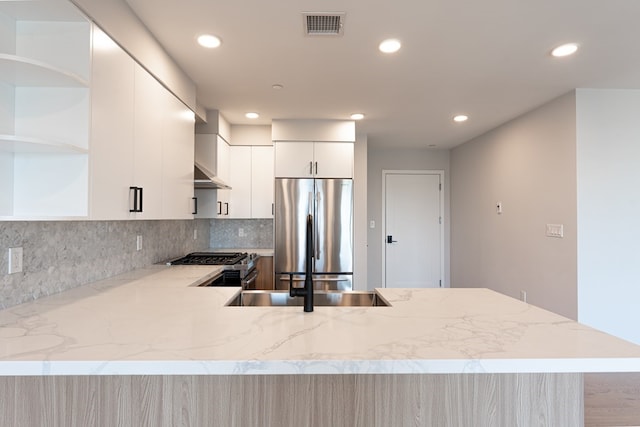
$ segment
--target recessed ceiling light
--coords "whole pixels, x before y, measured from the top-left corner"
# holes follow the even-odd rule
[[[203,34],[203,35],[198,36],[197,40],[200,45],[207,48],[216,48],[220,46],[221,44],[221,40],[219,37],[212,35],[207,34]]]
[[[579,47],[577,43],[568,43],[559,46],[553,49],[551,53],[553,57],[563,57],[575,54]]]
[[[388,39],[383,41],[382,41],[379,46],[379,50],[384,53],[393,53],[398,51],[401,47],[401,43],[399,40],[395,39]]]
[[[353,113],[355,114],[351,114],[350,118],[353,120],[362,120],[364,118],[364,114],[360,113]]]
[[[459,123],[464,122],[468,120],[468,116],[466,115],[464,115],[460,114],[462,115],[457,115],[453,117],[453,119],[454,121]]]
[[[255,112],[247,112],[245,115],[245,117],[251,119],[255,119],[259,118],[259,114]]]

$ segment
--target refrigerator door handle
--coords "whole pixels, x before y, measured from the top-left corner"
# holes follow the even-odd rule
[[[314,211],[313,194],[314,193],[310,192],[308,194],[308,210],[307,214],[310,215],[314,215]]]
[[[317,259],[316,260],[320,258],[320,250],[319,246],[320,242],[318,228],[317,221],[314,220],[313,229],[313,235],[315,252],[314,259]],[[317,192],[316,197],[316,206],[319,207],[320,205],[321,196],[321,192]]]

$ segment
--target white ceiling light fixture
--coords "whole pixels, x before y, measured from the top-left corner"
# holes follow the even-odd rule
[[[285,87],[281,84],[273,84],[272,87],[272,89],[276,90],[280,90],[284,88]]]
[[[555,57],[564,57],[572,55],[576,53],[579,47],[578,43],[568,43],[558,46],[551,51],[551,55]]]
[[[401,42],[397,39],[386,39],[379,44],[379,50],[384,53],[394,53],[401,49]]]
[[[453,117],[453,121],[457,123],[461,123],[467,121],[469,117],[466,115],[461,114]]]
[[[221,39],[218,37],[213,35],[207,34],[203,34],[197,37],[197,41],[202,47],[209,48],[216,48],[220,46],[221,44]]]
[[[251,119],[255,119],[259,118],[259,114],[256,112],[247,112],[245,115],[246,118]]]
[[[363,113],[354,113],[349,117],[353,120],[361,120],[365,117]]]

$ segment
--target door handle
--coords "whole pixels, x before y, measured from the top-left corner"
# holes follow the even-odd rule
[[[387,235],[387,243],[389,244],[398,242],[395,239],[394,241],[392,235]]]
[[[132,186],[131,188],[130,186],[130,194],[132,190],[133,192],[133,207],[129,209],[129,213],[130,212],[140,213],[143,212],[143,188],[141,187],[136,187]]]

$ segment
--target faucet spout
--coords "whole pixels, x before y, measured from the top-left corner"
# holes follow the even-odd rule
[[[304,299],[304,312],[313,312],[313,290],[312,269],[313,247],[313,217],[310,213],[307,217],[306,237],[305,268],[305,273],[304,288],[295,288],[290,285],[290,296],[302,296]]]

